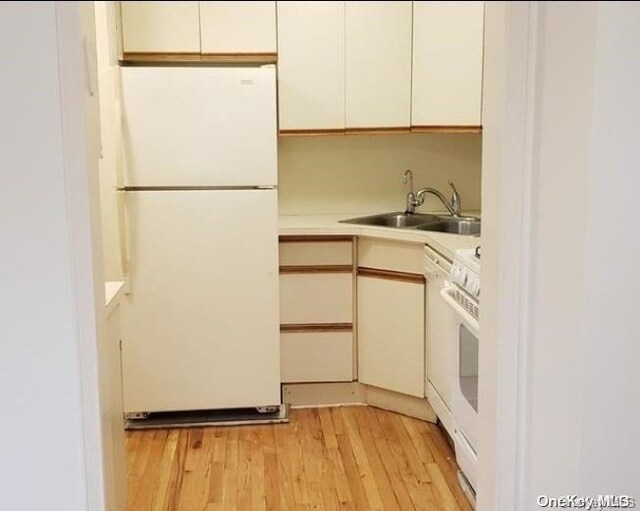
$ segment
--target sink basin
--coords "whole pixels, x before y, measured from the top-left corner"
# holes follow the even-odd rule
[[[424,224],[442,221],[441,218],[435,215],[425,214],[413,214],[409,215],[401,212],[390,213],[349,219],[340,222],[366,225],[399,228],[415,227]]]
[[[343,220],[340,222],[364,225],[397,228],[413,229],[427,231],[443,232],[464,235],[480,235],[481,229],[481,222],[479,218],[473,217],[455,217],[442,215],[424,214],[406,214],[402,212],[389,213]]]
[[[479,235],[481,232],[481,222],[479,219],[471,217],[465,218],[460,218],[442,217],[436,222],[415,226],[417,230],[431,231],[451,233],[463,235]]]

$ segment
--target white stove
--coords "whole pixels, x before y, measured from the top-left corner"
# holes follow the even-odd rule
[[[473,490],[476,484],[477,460],[476,448],[477,442],[478,390],[478,372],[480,297],[481,282],[480,273],[480,248],[461,250],[456,251],[446,285],[440,293],[456,314],[456,326],[455,337],[452,341],[455,347],[455,357],[456,363],[452,396],[452,410],[454,426],[454,439],[457,463],[470,486],[469,495],[473,501]]]
[[[461,306],[477,321],[479,320],[480,278],[480,259],[478,255],[478,248],[474,249],[456,251],[450,274],[448,280],[450,287],[449,293],[454,300]]]

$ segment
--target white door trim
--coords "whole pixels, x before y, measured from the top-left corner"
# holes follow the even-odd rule
[[[65,182],[69,252],[72,257],[72,270],[78,363],[78,378],[80,383],[87,507],[89,511],[101,511],[105,509],[104,473],[97,346],[100,336],[106,335],[104,280],[102,276],[98,180],[98,155],[99,143],[97,132],[93,130],[92,122],[98,122],[97,111],[92,111],[89,102],[97,106],[97,76],[89,74],[95,71],[94,17],[93,3],[57,2],[56,6],[58,59]]]
[[[535,153],[534,129],[535,123],[538,5],[534,2],[505,2],[486,5],[483,134],[483,302],[481,316],[480,370],[479,444],[478,511],[527,509],[523,500],[523,484],[526,469],[525,432],[527,404],[526,386],[529,330],[528,325],[529,299],[531,208],[534,191],[532,183]]]

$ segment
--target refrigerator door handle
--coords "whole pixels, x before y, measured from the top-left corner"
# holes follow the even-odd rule
[[[129,281],[131,268],[130,263],[128,235],[126,220],[126,191],[120,189],[115,192],[117,195],[117,209],[118,229],[120,256],[120,262],[122,277],[125,284],[125,294],[130,294],[130,288]]]

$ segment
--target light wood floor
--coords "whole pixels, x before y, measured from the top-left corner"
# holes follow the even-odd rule
[[[127,433],[128,491],[127,511],[164,510],[205,511],[234,509],[239,511],[270,510],[390,510],[471,511],[470,507],[458,485],[454,455],[437,426],[372,407],[353,406],[345,407],[291,410],[291,423],[279,425],[135,431]]]

